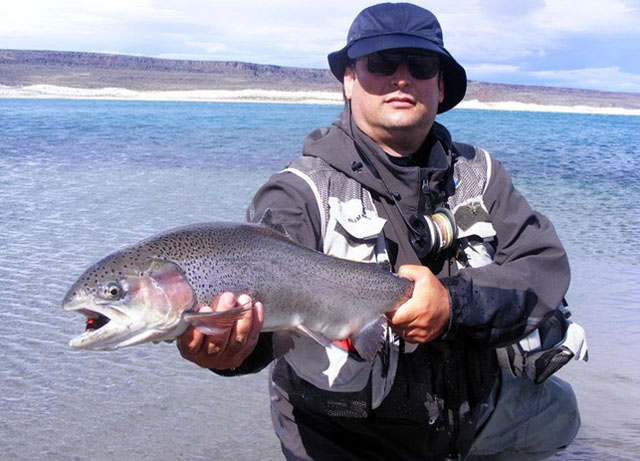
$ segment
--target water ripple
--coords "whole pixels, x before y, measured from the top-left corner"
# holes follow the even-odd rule
[[[181,359],[174,345],[146,346],[113,353],[80,352],[69,349],[68,340],[83,330],[83,318],[63,313],[59,306],[66,289],[87,266],[114,250],[162,230],[192,222],[217,220],[243,220],[246,205],[258,186],[300,152],[303,136],[317,126],[330,124],[337,108],[265,105],[83,101],[6,101],[0,119],[0,296],[0,383],[0,435],[5,459],[99,460],[122,459],[282,459],[271,428],[265,374],[231,379],[220,378]],[[442,119],[458,139],[482,145],[501,159],[532,204],[552,219],[570,254],[574,277],[568,297],[575,318],[587,328],[593,357],[589,365],[571,364],[562,374],[575,384],[585,422],[577,440],[559,460],[633,459],[638,452],[639,420],[630,403],[640,384],[640,372],[635,362],[640,321],[639,249],[631,237],[640,226],[640,134],[630,117],[459,111],[446,114]]]

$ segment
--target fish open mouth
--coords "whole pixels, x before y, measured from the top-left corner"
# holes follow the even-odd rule
[[[97,330],[109,323],[111,319],[110,319],[104,315],[90,311],[84,311],[85,315],[87,315],[86,325],[85,327],[85,331],[89,332]]]
[[[85,324],[85,329],[82,334],[72,339],[70,343],[71,347],[92,349],[97,348],[101,349],[113,339],[121,334],[123,330],[126,330],[128,323],[120,311],[111,306],[99,306],[100,311],[85,307],[80,307],[72,305],[66,306],[66,310],[74,311],[86,317]]]

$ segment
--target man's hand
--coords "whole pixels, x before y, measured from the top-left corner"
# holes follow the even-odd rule
[[[437,338],[447,330],[450,314],[448,291],[427,267],[414,265],[404,265],[399,268],[398,275],[414,281],[414,289],[411,298],[395,310],[386,314],[389,324],[394,332],[409,342],[416,343],[427,343]]]
[[[222,370],[238,367],[255,348],[264,319],[263,307],[260,302],[253,304],[251,298],[246,295],[241,295],[236,299],[232,293],[223,293],[213,307],[216,312],[228,310],[239,305],[252,307],[241,319],[237,320],[231,328],[213,335],[206,335],[192,327],[185,331],[177,340],[178,349],[184,358],[191,361],[204,368],[211,368]]]

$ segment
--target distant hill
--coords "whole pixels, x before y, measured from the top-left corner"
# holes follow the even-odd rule
[[[75,88],[85,88],[92,89],[110,87],[124,88],[137,91],[200,90],[226,90],[257,89],[291,91],[341,91],[340,86],[329,70],[268,65],[229,61],[210,61],[174,60],[132,56],[95,53],[21,50],[0,50],[0,84],[13,87],[46,84]],[[631,109],[640,109],[640,94],[597,91],[564,88],[487,83],[470,81],[465,99],[486,102],[512,101],[548,105],[584,105],[596,107],[617,107]]]
[[[251,88],[294,91],[307,89],[331,91],[340,91],[340,86],[328,70],[299,68],[226,61],[207,61],[173,60],[122,55],[75,52],[0,50],[0,84],[11,86],[42,84],[48,84],[78,88],[93,88],[116,87],[140,91],[151,90],[183,90],[216,89],[235,90]]]

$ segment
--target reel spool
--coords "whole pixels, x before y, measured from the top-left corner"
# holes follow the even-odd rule
[[[411,244],[419,258],[423,259],[429,255],[435,255],[451,247],[457,236],[457,227],[453,213],[449,209],[443,208],[439,208],[431,215],[425,215],[419,218],[414,215],[409,221],[410,237]]]

